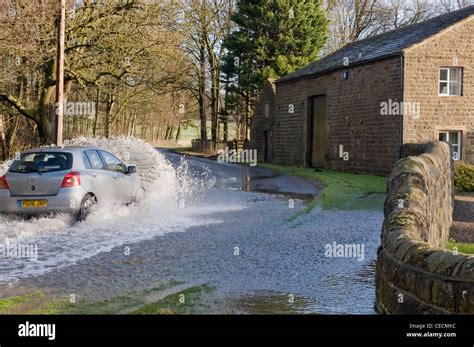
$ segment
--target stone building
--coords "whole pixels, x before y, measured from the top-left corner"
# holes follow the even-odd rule
[[[280,164],[325,168],[347,171],[387,174],[401,155],[401,149],[404,144],[442,140],[452,144],[455,158],[474,163],[474,5],[463,9],[439,16],[435,18],[349,44],[335,52],[293,73],[274,81],[269,81],[260,95],[251,127],[251,147],[258,150],[259,160]]]

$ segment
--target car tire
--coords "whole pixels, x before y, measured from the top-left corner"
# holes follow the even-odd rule
[[[135,194],[132,200],[132,204],[133,202],[134,204],[139,202],[142,201],[146,194],[146,190],[141,184],[135,193]]]
[[[78,221],[82,221],[86,219],[86,218],[90,212],[90,208],[97,203],[97,198],[92,194],[88,193],[83,199],[79,210],[76,216],[76,220]]]

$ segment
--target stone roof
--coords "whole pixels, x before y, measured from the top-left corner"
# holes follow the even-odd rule
[[[327,72],[338,69],[343,68],[344,58],[348,58],[349,65],[360,64],[402,54],[403,50],[432,36],[460,21],[474,14],[474,4],[462,9],[448,13],[417,23],[361,40],[348,44],[340,49],[298,70],[279,79],[277,82],[282,82]]]

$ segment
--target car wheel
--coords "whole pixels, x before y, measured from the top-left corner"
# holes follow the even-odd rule
[[[135,193],[135,194],[132,200],[132,203],[136,203],[141,201],[145,197],[146,191],[146,190],[141,184]]]
[[[90,212],[91,207],[97,203],[97,199],[94,195],[89,193],[83,199],[78,213],[77,214],[76,218],[79,222],[80,221],[84,220]]]

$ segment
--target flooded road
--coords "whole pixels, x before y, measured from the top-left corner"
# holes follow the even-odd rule
[[[39,288],[90,299],[103,299],[138,290],[144,290],[171,281],[193,284],[207,283],[216,289],[211,293],[212,305],[206,313],[341,313],[374,314],[374,268],[383,217],[382,211],[366,210],[349,211],[323,210],[317,207],[308,213],[300,213],[313,196],[319,193],[321,186],[303,179],[275,174],[263,168],[221,163],[199,158],[188,158],[166,151],[161,151],[162,157],[176,169],[185,165],[185,174],[176,182],[161,180],[158,187],[154,186],[143,202],[134,206],[114,207],[93,215],[84,223],[72,226],[66,217],[47,218],[31,221],[23,221],[2,219],[1,230],[13,240],[38,244],[39,254],[37,261],[20,259],[6,263],[4,259],[0,259],[1,279],[5,293],[15,293],[15,289],[32,290]],[[190,195],[184,190],[185,199],[177,198],[178,204],[165,193],[167,184],[189,184],[202,185]],[[354,253],[337,253],[337,245],[354,245]]]

